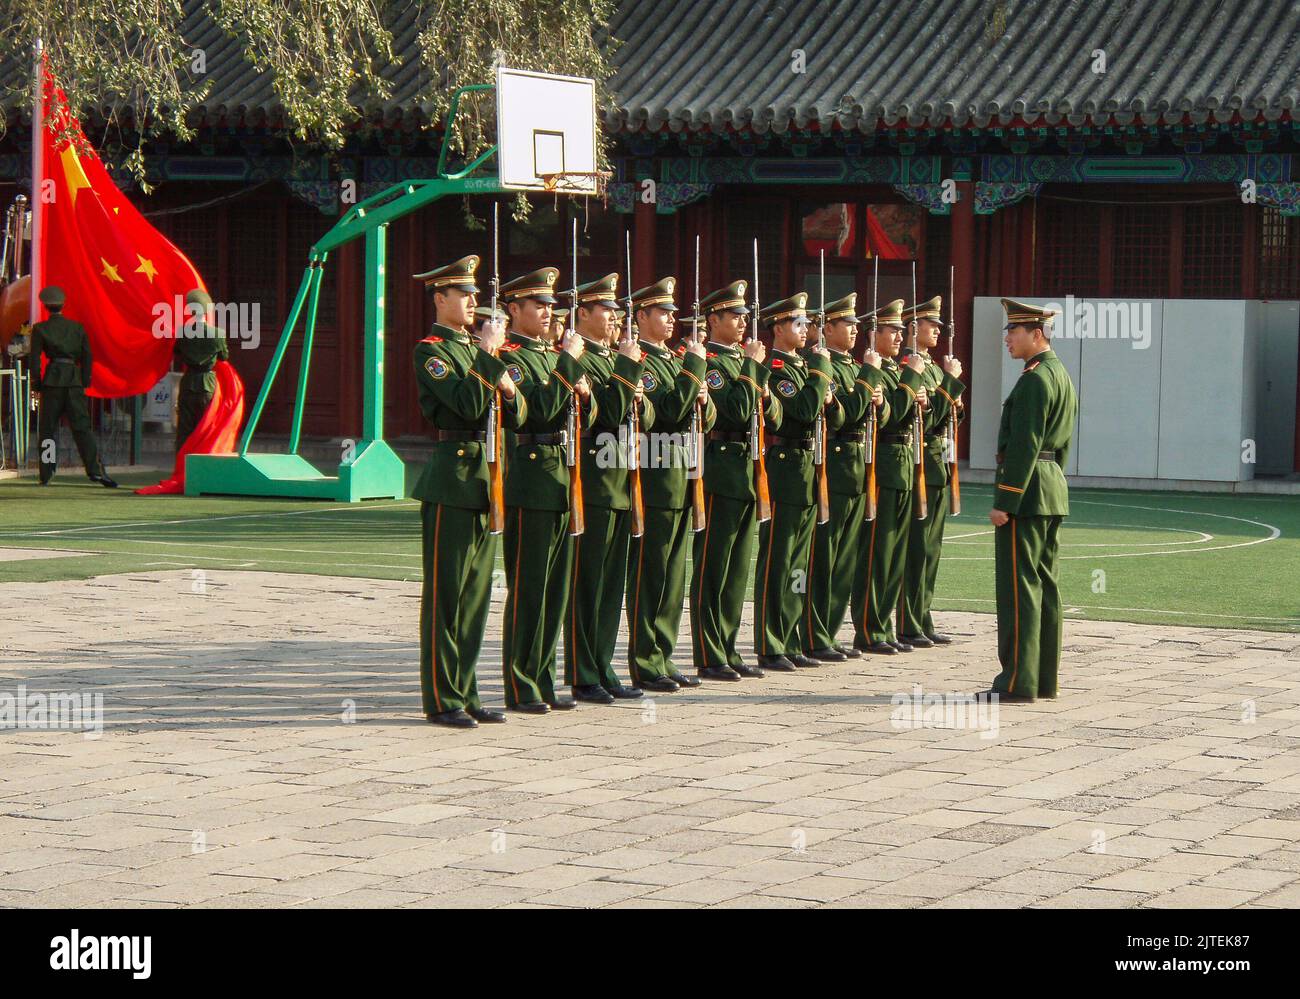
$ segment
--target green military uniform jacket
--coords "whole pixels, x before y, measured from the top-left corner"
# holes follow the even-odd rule
[[[706,380],[717,415],[713,430],[730,434],[749,434],[756,401],[769,380],[770,368],[746,357],[739,345],[725,345],[710,341],[708,345]],[[707,492],[742,501],[756,501],[753,465],[754,457],[751,453],[748,441],[711,440],[707,445],[704,466],[704,487]],[[779,427],[781,420],[781,404],[775,394],[770,392],[764,407],[765,427]]]
[[[827,387],[832,380],[830,359],[814,354],[807,361],[798,355],[773,349],[768,361],[769,383],[782,408],[779,435],[784,438],[813,438],[817,416],[822,410]],[[814,503],[815,475],[812,449],[777,444],[769,438],[766,461],[771,499],[776,502],[810,506]],[[826,410],[826,428],[828,432],[838,430],[844,421],[844,409],[836,395],[831,407]]]
[[[838,430],[839,434],[865,433],[874,387],[885,384],[882,371],[867,364],[859,365],[849,353],[831,350],[831,364],[832,386],[843,412],[843,421]],[[839,495],[856,496],[865,493],[865,446],[846,441],[830,439],[827,443],[827,477],[828,491]],[[889,410],[887,400],[877,412],[878,427],[888,420]],[[800,353],[807,361],[813,356],[810,348]]]
[[[544,341],[511,331],[501,353],[506,369],[526,403],[525,418],[515,430],[528,434],[557,434],[565,429],[574,386],[584,373],[581,363],[566,352],[557,351]],[[569,474],[564,446],[559,444],[518,443],[513,432],[507,434],[509,459],[506,470],[505,499],[507,506],[561,512],[569,510]],[[594,396],[582,404],[581,427],[586,430],[593,426],[599,409]]]
[[[688,457],[692,411],[706,372],[707,359],[690,354],[677,355],[662,345],[639,341],[644,354],[644,368],[641,378],[645,397],[651,401],[655,412],[655,429],[647,443],[648,454],[643,456],[642,490],[645,507],[683,510],[690,504]],[[717,411],[711,398],[707,402],[701,428],[704,433],[711,429],[717,417]]]
[[[887,407],[887,419],[882,419],[878,425],[878,434],[892,434],[905,435],[906,441],[899,443],[886,443],[878,437],[878,446],[875,458],[877,483],[880,488],[909,492],[913,485],[915,466],[911,440],[914,423],[916,390],[922,387],[922,376],[910,368],[902,366],[893,358],[883,358],[881,368],[882,386]]]
[[[425,419],[440,431],[485,431],[490,403],[506,363],[480,349],[467,333],[434,323],[431,335],[417,344],[414,352],[419,404]],[[474,510],[488,510],[488,471],[485,444],[478,441],[438,441],[414,488],[413,497],[427,502]],[[513,400],[502,398],[501,420],[507,429],[518,427],[528,412],[523,395],[517,392]]]
[[[994,508],[1014,515],[1068,516],[1068,489],[1064,472],[1078,409],[1077,395],[1066,371],[1056,354],[1048,348],[1027,362],[1020,377],[1003,405],[998,438],[998,464],[995,480]],[[1040,457],[1044,452],[1055,452],[1054,459]]]
[[[594,433],[584,436],[582,455],[582,479],[584,504],[621,511],[629,510],[631,505],[625,439],[618,436],[626,423],[644,362],[634,362],[605,345],[585,338],[585,351],[579,361],[592,387],[592,397],[597,403]],[[654,406],[644,397],[639,414],[639,429],[644,434],[654,425]]]
[[[82,325],[59,314],[53,314],[49,319],[33,324],[30,349],[31,365],[31,391],[38,392],[44,388],[87,387],[91,385],[92,369],[92,358],[89,339]],[[40,359],[42,353],[50,360],[46,371],[42,374]]]
[[[181,379],[180,392],[197,392],[208,396],[215,390],[216,380],[213,369],[218,360],[229,360],[229,349],[223,331],[202,322],[197,328],[187,325],[179,331],[175,344],[175,356],[185,364],[186,370]]]
[[[949,473],[945,455],[945,444],[950,414],[956,409],[959,424],[965,420],[965,409],[955,407],[965,388],[964,384],[947,373],[931,357],[927,351],[917,351],[926,365],[920,379],[927,392],[929,404],[925,414],[925,451],[924,456],[926,483],[928,488],[941,487],[947,484]],[[904,362],[913,351],[905,347],[900,356]]]

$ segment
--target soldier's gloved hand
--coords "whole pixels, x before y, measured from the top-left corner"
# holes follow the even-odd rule
[[[707,405],[709,391],[706,385],[702,385],[697,396],[697,402],[701,405]]]
[[[824,407],[829,407],[835,399],[834,391],[832,387],[828,387],[824,396]]]
[[[513,399],[516,393],[516,389],[515,384],[508,372],[503,372],[500,377],[497,385],[505,399]]]
[[[943,367],[946,373],[955,378],[960,378],[963,368],[961,362],[955,357],[951,355],[945,355],[943,362]]]
[[[642,359],[643,353],[637,342],[633,340],[620,345],[618,353],[623,356],[627,357],[635,363],[640,363]]]
[[[868,348],[864,354],[864,363],[876,369],[881,368],[881,355],[871,348]]]
[[[704,347],[700,342],[688,341],[685,349],[685,353],[704,358],[708,355]]]
[[[766,356],[766,346],[759,340],[755,338],[752,342],[748,343],[744,346],[744,353],[746,357],[753,360],[758,363],[762,363]]]
[[[567,353],[576,360],[583,355],[585,348],[583,337],[575,333],[570,333],[565,335],[562,344],[562,350]]]
[[[922,388],[917,391],[916,400],[918,407],[923,410],[927,410],[929,407],[929,402],[927,390]]]
[[[872,389],[872,403],[874,407],[879,408],[883,405],[883,392],[882,388],[878,386]]]
[[[504,344],[504,331],[494,323],[484,323],[478,337],[478,346],[487,353],[493,353]]]
[[[637,383],[634,395],[634,400],[639,410],[643,409],[644,401],[644,388],[642,384]]]
[[[586,400],[590,398],[591,392],[590,384],[584,374],[575,384],[575,390],[581,399]]]
[[[906,362],[907,367],[919,374],[924,372],[924,362],[919,353],[913,353],[908,358]]]

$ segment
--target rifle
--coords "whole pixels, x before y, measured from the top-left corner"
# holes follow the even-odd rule
[[[757,522],[762,523],[771,520],[771,507],[770,492],[765,463],[765,437],[763,396],[760,392],[756,399],[751,421],[749,445],[754,467]],[[758,326],[760,309],[758,287],[759,270],[758,265],[758,238],[753,242],[754,267],[752,324],[750,330],[750,344],[758,338]]]
[[[945,448],[951,486],[950,513],[955,516],[961,513],[961,505],[957,458],[958,426],[957,408],[955,404],[950,407]],[[948,357],[954,357],[955,323],[955,265],[950,265],[950,292],[948,301],[949,313],[947,328],[948,344]]]
[[[645,514],[640,469],[640,432],[638,403],[634,397],[630,407],[625,427],[628,438],[627,450],[629,475],[630,515],[630,532],[632,537],[639,538],[643,536],[645,528]],[[625,343],[632,343],[634,338],[633,327],[631,247],[631,233],[630,228],[626,234],[626,258],[627,302]]]
[[[565,437],[565,461],[569,471],[569,505],[570,517],[568,534],[573,537],[581,536],[585,530],[585,519],[581,480],[581,429],[582,419],[581,404],[576,386],[571,393],[566,420]],[[574,336],[577,307],[578,268],[577,249],[577,219],[574,218],[572,232],[572,257],[573,289],[571,295],[571,307],[569,315],[569,337]]]
[[[925,492],[924,455],[924,415],[919,404],[914,404],[914,455],[915,477],[913,483],[915,519],[925,520],[928,512]],[[913,354],[919,354],[919,324],[916,315],[917,304],[916,295],[916,264],[912,261],[912,287],[913,315],[910,323],[911,331],[911,350]]]
[[[704,405],[698,398],[693,405],[690,428],[690,475],[693,479],[692,492],[693,530],[698,532],[706,528],[706,512],[704,498],[702,472],[704,441],[703,435]],[[697,233],[695,240],[695,263],[692,343],[699,343],[701,325],[700,304],[700,238]]]
[[[504,472],[501,459],[504,452],[501,416],[501,389],[495,387],[489,406],[485,438],[485,452],[488,471],[489,529],[490,534],[499,534],[503,533],[505,508],[503,488]],[[498,303],[499,269],[499,203],[493,202],[493,271],[491,281],[492,322],[495,328]]]
[[[875,521],[877,506],[877,490],[875,460],[877,429],[877,414],[875,405],[871,404],[868,408],[868,415],[866,431],[864,435],[864,454],[865,502],[864,521]],[[872,312],[870,318],[870,339],[869,350],[874,350],[875,339],[878,326],[878,319],[876,313],[878,306],[878,273],[879,255],[874,257],[872,295]]]
[[[825,403],[819,407],[814,427],[813,461],[815,466],[817,513],[817,524],[825,524],[829,522],[830,516],[826,460],[826,438]],[[820,253],[820,301],[818,317],[819,337],[818,346],[824,349],[826,317],[825,308],[825,249]]]

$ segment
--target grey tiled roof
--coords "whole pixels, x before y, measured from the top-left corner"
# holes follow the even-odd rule
[[[1247,120],[1290,118],[1300,100],[1300,0],[621,0],[609,28],[622,43],[614,56],[616,106],[604,112],[610,131],[751,129],[758,132],[834,127],[870,132],[882,127],[989,126],[1020,120],[1044,125],[1146,124],[1230,120],[1236,112]],[[284,123],[269,77],[254,70],[205,12],[201,0],[187,0],[186,42],[206,49],[212,92],[200,111],[210,121],[233,118],[276,126]],[[384,120],[412,126],[425,118],[416,97],[425,81],[416,46],[417,6],[392,4],[388,20],[401,61],[384,72],[394,88],[390,101],[366,111]],[[795,49],[805,52],[806,72],[792,71]],[[1106,72],[1093,72],[1096,49],[1105,52]],[[0,67],[0,80],[14,79],[13,65]]]

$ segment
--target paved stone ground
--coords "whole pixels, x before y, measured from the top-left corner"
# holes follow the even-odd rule
[[[416,681],[418,586],[395,582],[257,573],[172,571],[0,588],[6,608],[25,607],[26,628],[0,650],[0,695],[66,690],[104,694],[103,737],[49,730],[0,731],[0,906],[438,906],[1295,907],[1300,899],[1300,635],[1070,622],[1061,700],[1000,708],[996,731],[897,725],[892,696],[980,690],[993,675],[994,620],[981,614],[942,615],[960,641],[951,651],[878,658],[605,707],[592,707],[458,734],[422,722]],[[501,703],[496,619],[485,652],[487,701]]]

